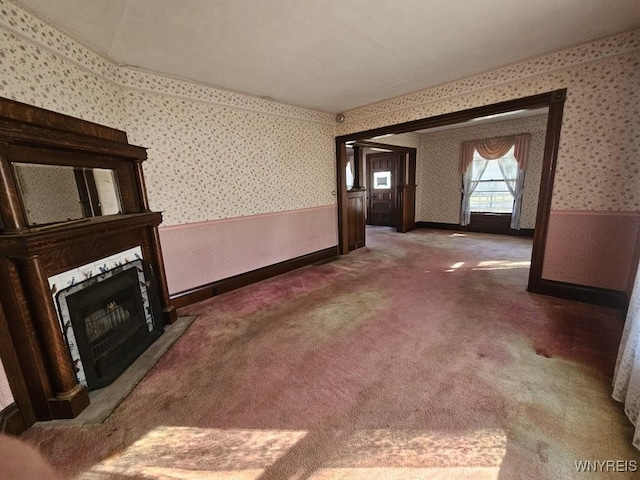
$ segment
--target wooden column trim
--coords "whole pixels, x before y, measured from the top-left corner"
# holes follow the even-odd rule
[[[4,228],[4,233],[10,234],[19,232],[25,229],[25,224],[17,188],[13,178],[12,169],[7,156],[7,144],[0,144],[0,185],[5,185],[6,189],[0,189],[0,214]]]
[[[35,323],[40,333],[39,337],[47,341],[41,341],[50,367],[50,374],[54,398],[64,399],[74,392],[78,386],[73,369],[70,357],[65,343],[51,296],[47,295],[50,289],[44,269],[38,255],[32,255],[19,260],[21,268],[27,281],[25,287],[29,290],[35,317]]]
[[[137,158],[132,164],[134,169],[134,173],[140,204],[140,208],[142,212],[150,212],[150,210],[148,198],[142,165],[144,158]]]
[[[160,290],[160,299],[162,310],[163,319],[165,324],[173,324],[177,319],[177,310],[173,305],[169,294],[166,273],[164,268],[164,264],[159,234],[158,229],[154,227],[150,229],[151,233],[151,243],[153,259],[152,264],[155,268],[155,272],[157,277],[159,290]]]
[[[49,412],[49,418],[54,419],[74,418],[89,405],[89,399],[86,387],[78,384],[75,375],[71,361],[59,324],[51,296],[45,271],[38,255],[33,255],[19,259],[21,270],[27,283],[26,287],[29,291],[34,315],[34,321],[47,363],[47,367],[52,396],[47,401]]]
[[[22,369],[15,349],[12,340],[2,305],[0,305],[0,356],[14,400],[14,406],[19,412],[19,416],[22,420],[22,424],[25,429],[35,423],[36,419],[35,414],[24,379]],[[15,412],[4,409],[13,416]],[[13,431],[9,433],[21,433]]]
[[[541,293],[542,272],[543,268],[551,206],[552,196],[560,138],[564,104],[566,97],[566,89],[556,91],[551,93],[549,106],[542,171],[538,201],[538,205],[534,235],[532,254],[528,285],[528,291],[537,293]]]
[[[20,275],[14,261],[0,260],[0,284],[14,286],[10,291],[0,291],[0,297],[6,317],[8,330],[11,337],[25,385],[29,394],[29,400],[33,408],[37,420],[50,420],[51,416],[47,401],[52,394],[49,378],[43,359],[42,349],[37,337],[30,306],[23,289]]]
[[[409,163],[408,170],[408,185],[416,185],[416,175],[417,153],[417,149],[412,149],[409,153],[409,157],[408,162]]]
[[[354,156],[354,182],[353,189],[359,189],[364,187],[364,180],[363,176],[364,172],[364,149],[359,146],[353,146]]]
[[[346,143],[336,138],[337,164],[337,185],[338,207],[338,222],[339,244],[339,255],[345,255],[349,253],[348,244],[348,202],[346,184]]]

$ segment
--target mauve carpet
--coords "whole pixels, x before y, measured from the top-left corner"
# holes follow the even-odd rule
[[[620,404],[610,399],[611,379],[623,319],[614,310],[526,293],[531,241],[520,238],[423,230],[398,235],[385,228],[368,229],[368,246],[334,261],[308,267],[185,308],[181,313],[200,316],[104,424],[79,426],[35,425],[22,438],[37,446],[64,476],[93,479],[520,479],[638,478],[634,472],[579,473],[575,462],[591,460],[620,460],[630,467],[640,460],[640,453],[631,447],[631,427]]]

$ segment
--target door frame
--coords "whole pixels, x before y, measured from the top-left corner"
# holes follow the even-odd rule
[[[393,226],[398,232],[405,233],[415,228],[415,199],[416,177],[417,149],[413,147],[400,146],[371,141],[356,141],[351,144],[355,147],[368,148],[366,147],[381,149],[400,154],[405,154],[405,159],[399,159],[394,170],[396,180],[395,182],[396,188],[394,202],[394,221]],[[349,228],[353,228],[350,223]]]
[[[398,174],[399,152],[394,151],[388,152],[377,152],[365,153],[365,157],[364,162],[366,166],[367,177],[366,182],[367,191],[366,192],[366,211],[365,225],[371,225],[372,201],[372,197],[374,193],[373,183],[373,179],[370,156],[378,155],[393,155],[393,163],[390,169],[391,173],[391,184],[388,190],[391,190],[390,211],[390,221],[388,226],[397,228],[398,205],[397,188],[396,189]]]
[[[338,213],[339,253],[343,255],[348,254],[348,238],[346,172],[347,159],[346,150],[346,142],[365,141],[370,138],[383,135],[407,133],[419,130],[455,124],[481,117],[509,112],[514,110],[533,109],[548,107],[548,116],[541,178],[528,288],[532,292],[539,292],[546,244],[551,203],[564,106],[567,89],[560,89],[545,93],[474,108],[377,128],[336,137],[336,166]]]

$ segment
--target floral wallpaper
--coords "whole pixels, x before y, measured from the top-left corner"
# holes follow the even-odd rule
[[[14,398],[3,366],[0,359],[0,410],[2,410],[14,402]]]
[[[336,204],[335,189],[334,115],[319,112],[116,65],[88,49],[9,0],[0,1],[0,95],[5,97],[128,131],[129,142],[147,147],[149,159],[143,164],[151,207],[164,213],[164,226]]]
[[[636,152],[640,141],[640,132],[634,119],[640,110],[640,29],[631,31],[472,77],[347,112],[345,123],[337,127],[338,134],[346,134],[461,110],[564,88],[569,89],[565,107],[552,204],[553,209],[631,211],[640,209],[640,158]]]
[[[37,106],[115,128],[122,128],[124,124],[123,111],[120,100],[120,88],[109,80],[88,70],[73,62],[15,34],[2,29],[2,20],[0,20],[0,96]]]
[[[335,204],[335,162],[333,125],[323,124],[208,104],[203,102],[128,89],[125,93],[129,139],[134,143],[150,146],[148,153],[149,159],[143,165],[152,209],[164,211],[164,225],[173,225]]]
[[[465,95],[473,91],[496,88],[518,80],[530,79],[553,72],[618,56],[636,50],[640,49],[640,29],[635,29],[627,32],[586,43],[581,45],[487,72],[403,96],[393,98],[345,112],[346,122],[354,122],[380,115],[385,115],[398,110],[418,107],[433,102],[438,102],[445,98],[449,98]],[[414,115],[413,119],[423,118]],[[361,131],[352,129],[347,127],[351,131]]]
[[[28,224],[33,225],[39,225],[80,219],[84,217],[73,168],[47,165],[20,164],[16,166],[16,175],[22,199],[27,214]]]
[[[138,90],[191,99],[223,106],[239,108],[255,112],[265,113],[304,120],[334,125],[335,121],[335,115],[329,113],[288,105],[262,98],[221,89],[189,81],[182,80],[159,74],[147,72],[143,70],[128,67],[119,69],[116,78],[117,83],[125,87],[132,88]]]
[[[0,29],[13,33],[15,37],[37,46],[28,56],[36,61],[40,57],[45,57],[47,62],[52,60],[47,54],[53,54],[58,60],[64,60],[60,65],[67,69],[73,68],[67,62],[91,75],[96,75],[113,83],[116,88],[120,86],[209,102],[217,104],[295,118],[334,124],[334,115],[327,113],[284,104],[262,98],[225,90],[193,82],[186,81],[130,67],[118,65],[93,51],[41,19],[24,7],[9,0],[0,0]],[[19,49],[26,52],[27,47],[21,45]],[[23,54],[19,61],[24,63],[26,59]],[[45,67],[55,67],[56,65],[48,63]],[[84,93],[92,91],[87,89]]]
[[[461,146],[464,141],[527,133],[531,134],[528,166],[525,178],[521,222],[521,228],[535,228],[535,222],[545,140],[547,115],[546,114],[525,118],[423,134],[421,148],[418,154],[416,200],[416,220],[441,223],[458,224],[460,217],[461,185],[462,181],[460,169]]]
[[[331,205],[335,205],[335,169],[334,136],[471,108],[563,88],[568,88],[552,203],[553,211],[640,211],[640,171],[638,115],[640,111],[640,28],[492,71],[346,112],[346,122],[337,125],[331,115],[121,66],[97,54],[9,0],[0,0],[0,96],[6,97],[127,131],[132,142],[149,148],[149,159],[144,165],[152,208],[164,211],[165,226]],[[418,219],[429,219],[436,201],[427,192],[419,193]],[[550,230],[548,243],[560,242],[559,237]]]

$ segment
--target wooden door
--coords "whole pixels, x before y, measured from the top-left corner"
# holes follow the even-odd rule
[[[367,154],[368,187],[368,196],[367,223],[371,225],[394,226],[395,197],[396,185],[396,163],[397,153],[391,152]]]

